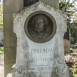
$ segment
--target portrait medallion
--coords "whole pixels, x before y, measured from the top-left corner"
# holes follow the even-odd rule
[[[39,43],[43,43],[49,41],[51,38],[52,40],[52,38],[54,35],[56,31],[56,23],[54,19],[49,13],[42,11],[39,11],[32,13],[27,19],[25,22],[25,26],[24,27],[26,35],[30,38],[29,39],[35,42]]]

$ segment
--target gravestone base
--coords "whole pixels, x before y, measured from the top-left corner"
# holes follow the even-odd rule
[[[66,64],[62,64],[55,67],[50,68],[52,69],[52,72],[47,70],[43,70],[42,72],[36,71],[38,70],[33,71],[29,70],[25,70],[23,71],[21,67],[21,69],[17,69],[17,67],[13,67],[12,74],[13,74],[12,77],[41,77],[39,76],[44,77],[42,76],[47,77],[70,77],[69,70],[68,71],[68,66]],[[10,77],[12,76],[7,76]],[[67,72],[68,72],[68,73],[67,74]]]

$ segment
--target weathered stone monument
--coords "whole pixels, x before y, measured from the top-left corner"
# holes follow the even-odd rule
[[[16,48],[17,44],[16,46],[17,41],[15,33],[13,31],[13,13],[15,13],[20,10],[24,8],[25,6],[24,5],[26,1],[24,0],[3,0],[3,18],[4,32],[4,62],[5,60],[4,65],[4,70],[5,68],[4,73],[5,76],[4,77],[6,77],[7,74],[10,73],[11,73],[11,68],[13,65],[14,63],[15,65],[16,57]],[[53,7],[57,9],[59,9],[59,0],[39,0],[41,1],[48,4]],[[28,0],[30,1],[32,0]]]
[[[67,66],[66,65],[64,57],[64,43],[63,38],[65,31],[66,33],[67,27],[66,16],[60,11],[41,1],[38,2],[30,6],[25,8],[22,10],[18,12],[13,14],[14,25],[13,29],[16,34],[17,40],[17,47],[16,64],[13,66],[12,71],[12,77],[70,77],[69,75],[69,71]]]
[[[69,77],[69,72],[64,60],[64,51],[63,36],[65,32],[67,27],[66,18],[64,14],[62,14],[62,12],[57,9],[59,9],[59,5],[58,0],[39,0],[39,2],[36,2],[36,3],[26,7],[23,10],[24,5],[24,1],[22,0],[4,0],[4,36],[4,44],[5,50],[4,54],[5,66],[5,77],[6,77],[7,74],[7,77],[43,77]],[[12,65],[13,65],[12,75],[7,73],[11,73],[11,69]],[[15,63],[16,60],[16,65]],[[16,33],[16,37],[15,35]],[[17,36],[17,40],[16,38]],[[17,56],[16,54],[17,52]],[[20,10],[22,11],[19,11]]]

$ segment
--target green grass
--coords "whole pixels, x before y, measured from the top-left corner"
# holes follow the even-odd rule
[[[0,28],[3,28],[3,24],[0,24]]]
[[[4,52],[4,47],[0,47],[0,54],[3,54]]]

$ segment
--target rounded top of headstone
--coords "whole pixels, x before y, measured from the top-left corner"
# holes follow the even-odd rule
[[[25,22],[25,26],[24,27],[26,35],[30,38],[29,39],[35,42],[39,43],[43,43],[48,41],[53,38],[54,35],[56,31],[56,23],[53,17],[53,15],[52,17],[49,13],[42,11],[37,11],[33,13],[28,16],[26,21]]]

